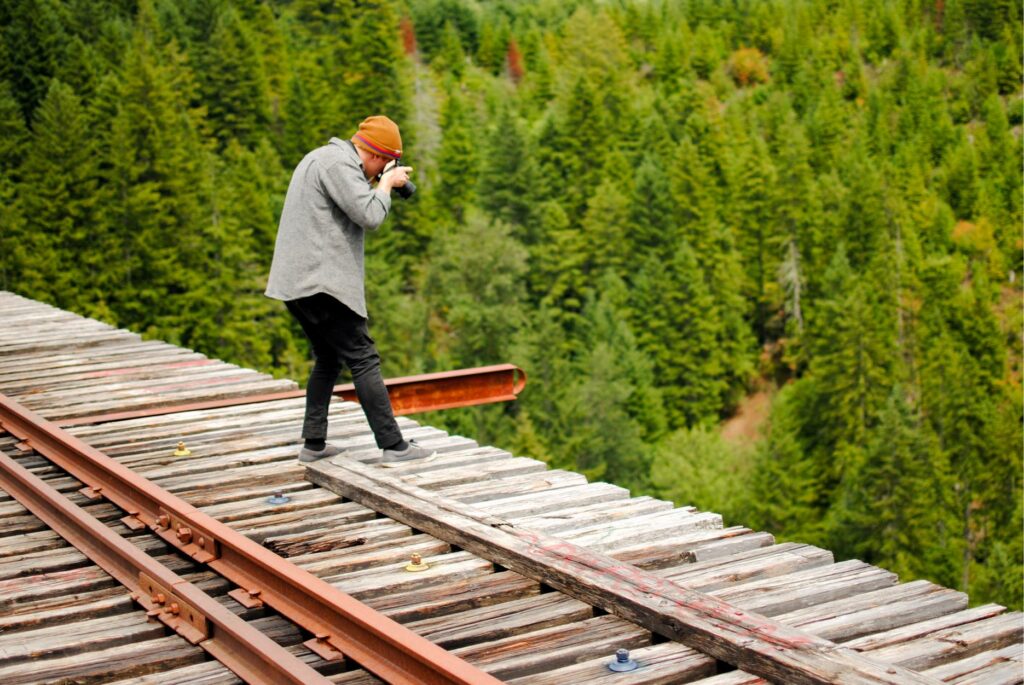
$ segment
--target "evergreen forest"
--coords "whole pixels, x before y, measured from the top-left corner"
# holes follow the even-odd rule
[[[422,421],[647,494],[722,513],[728,521],[825,547],[897,572],[970,592],[972,602],[1022,607],[1022,1],[1018,0],[3,0],[0,4],[0,287],[242,365],[304,381],[311,365],[306,342],[281,303],[262,296],[290,172],[305,154],[334,136],[348,138],[365,115],[386,114],[399,123],[418,192],[367,239],[367,289],[372,328],[388,377],[506,362],[525,368],[530,381],[518,402],[419,416]]]

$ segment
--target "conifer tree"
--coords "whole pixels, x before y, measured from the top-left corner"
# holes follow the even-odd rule
[[[198,70],[202,100],[207,109],[207,120],[222,147],[235,140],[248,147],[253,147],[266,130],[270,120],[267,82],[254,37],[234,9],[227,8],[220,11],[215,21],[215,27],[199,59]]]
[[[583,312],[583,333],[586,343],[577,368],[577,379],[567,395],[565,450],[577,470],[594,479],[605,479],[636,486],[646,485],[650,456],[645,447],[644,436],[657,438],[663,429],[660,395],[653,387],[653,374],[646,356],[639,352],[628,324],[619,317],[618,310],[626,304],[625,283],[610,273],[600,281],[599,296],[588,301]]]
[[[6,56],[11,62],[6,68],[6,78],[10,81],[13,94],[21,106],[24,117],[29,120],[37,105],[46,96],[50,80],[58,70],[64,57],[64,46],[68,43],[64,27],[64,9],[57,0],[13,0],[6,8],[2,31]]]
[[[363,117],[382,113],[399,122],[404,122],[407,114],[407,89],[401,71],[403,59],[399,37],[399,19],[391,2],[382,2],[361,8],[351,33],[352,37],[345,54],[344,94],[346,111],[354,123],[360,121]],[[403,132],[403,144],[408,148],[412,139],[408,127]]]
[[[767,147],[760,137],[756,136],[743,146],[744,150],[731,159],[727,171],[729,200],[726,211],[737,237],[737,246],[742,256],[746,283],[743,289],[744,300],[754,303],[754,325],[759,341],[767,340],[769,319],[781,308],[781,299],[776,277],[783,254],[782,246],[785,237],[773,212],[774,202],[773,191],[777,186],[775,168],[769,156]]]
[[[520,238],[529,245],[534,243],[540,238],[535,233],[535,224],[530,220],[534,193],[532,181],[536,173],[523,126],[511,107],[504,107],[489,130],[480,166],[478,193],[481,205],[495,217],[513,225]]]
[[[480,160],[474,133],[478,129],[477,118],[468,99],[455,87],[448,91],[441,113],[441,125],[443,134],[439,158],[440,183],[438,191],[445,203],[445,213],[457,222],[462,221],[468,207],[476,201],[476,186],[466,181],[477,177]]]
[[[105,242],[97,233],[96,209],[98,178],[94,140],[86,113],[79,100],[69,87],[55,80],[35,113],[33,130],[22,165],[19,194],[25,218],[25,231],[21,239],[26,253],[23,280],[33,293],[60,306],[78,311],[88,311],[87,303],[102,298],[103,287],[102,276],[108,257],[94,249]]]
[[[810,317],[812,326],[817,332],[810,341],[810,361],[807,375],[815,379],[815,393],[805,399],[811,404],[802,409],[816,419],[804,428],[806,436],[811,436],[816,447],[814,457],[829,465],[826,471],[829,486],[842,478],[847,461],[856,457],[865,446],[868,432],[890,393],[896,318],[879,299],[880,294],[871,292],[852,271],[842,244],[835,254],[824,282],[825,298],[817,301]]]
[[[0,289],[15,290],[31,294],[22,278],[24,263],[29,246],[22,240],[24,230],[23,213],[15,195],[19,179],[17,173],[25,151],[28,135],[20,106],[11,93],[10,85],[5,81],[0,81],[0,228]]]
[[[642,267],[634,283],[635,297],[632,308],[640,347],[651,356],[664,399],[669,427],[676,428],[711,421],[721,408],[721,399],[726,390],[722,357],[716,346],[722,324],[693,248],[683,241],[666,260],[651,257]]]
[[[841,556],[859,558],[897,573],[903,581],[924,577],[947,586],[956,584],[959,559],[962,555],[957,538],[953,482],[946,457],[928,427],[907,403],[902,389],[895,385],[877,425],[871,429],[866,448],[859,459],[846,468],[832,515],[831,546]]]
[[[285,360],[274,358],[273,350],[288,347],[281,339],[290,336],[287,315],[278,303],[263,296],[275,225],[270,189],[275,182],[276,156],[265,141],[258,153],[247,150],[238,141],[232,140],[226,150],[211,192],[209,217],[203,223],[198,252],[191,254],[190,268],[201,271],[181,298],[182,306],[191,314],[182,324],[180,337],[190,345],[213,353],[218,357],[244,366],[260,368],[280,367]]]
[[[526,323],[526,314],[521,304],[524,298],[524,277],[526,269],[526,250],[512,237],[510,227],[498,221],[490,221],[480,214],[473,214],[463,223],[436,236],[431,246],[430,269],[424,285],[427,298],[439,322],[437,347],[439,365],[443,367],[445,360],[454,365],[473,366],[498,363],[508,357],[511,342]]]
[[[456,79],[460,78],[464,72],[466,67],[465,49],[462,43],[460,35],[453,22],[447,20],[443,26],[437,51],[431,61],[431,66],[439,72],[449,74]]]
[[[199,231],[203,221],[204,173],[207,152],[199,133],[202,122],[201,113],[185,105],[193,100],[194,79],[173,43],[162,47],[158,42],[160,31],[152,4],[142,2],[120,82],[115,86],[116,109],[101,142],[108,155],[103,161],[104,200],[101,221],[116,230],[117,242],[111,246],[107,274],[118,286],[109,292],[111,308],[120,320],[132,321],[140,329],[173,341],[179,340],[183,320],[191,315],[180,306],[180,295],[189,289],[198,275],[189,262],[190,255],[202,254]]]
[[[774,531],[779,537],[824,545],[825,535],[822,513],[827,510],[827,493],[823,493],[824,469],[808,452],[802,437],[807,419],[802,409],[807,403],[803,396],[815,393],[813,378],[805,378],[784,387],[773,401],[767,435],[757,446],[751,469],[750,488],[740,502],[744,512],[742,520],[759,529]]]

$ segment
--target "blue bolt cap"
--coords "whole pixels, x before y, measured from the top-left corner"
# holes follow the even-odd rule
[[[639,667],[638,663],[634,660],[629,658],[629,652],[625,649],[619,649],[616,653],[616,659],[607,664],[608,669],[614,672],[627,672],[635,670]]]
[[[266,503],[273,505],[279,505],[284,504],[290,502],[291,498],[280,493],[275,493],[274,495],[266,499]]]

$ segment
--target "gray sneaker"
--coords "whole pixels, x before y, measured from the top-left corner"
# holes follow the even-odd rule
[[[307,463],[316,461],[344,453],[345,449],[327,443],[324,450],[316,451],[303,447],[299,450],[298,459],[300,462]]]
[[[400,450],[385,449],[379,463],[386,468],[394,468],[404,464],[416,461],[424,463],[430,462],[437,458],[438,454],[435,450],[419,446],[414,440],[409,440],[409,446],[404,450]]]

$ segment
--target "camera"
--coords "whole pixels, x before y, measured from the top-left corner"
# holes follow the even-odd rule
[[[416,186],[411,180],[407,180],[403,186],[394,187],[393,189],[403,200],[408,199],[416,192]],[[385,167],[381,173],[382,175],[391,169],[401,164],[401,159],[396,159],[391,162]]]

